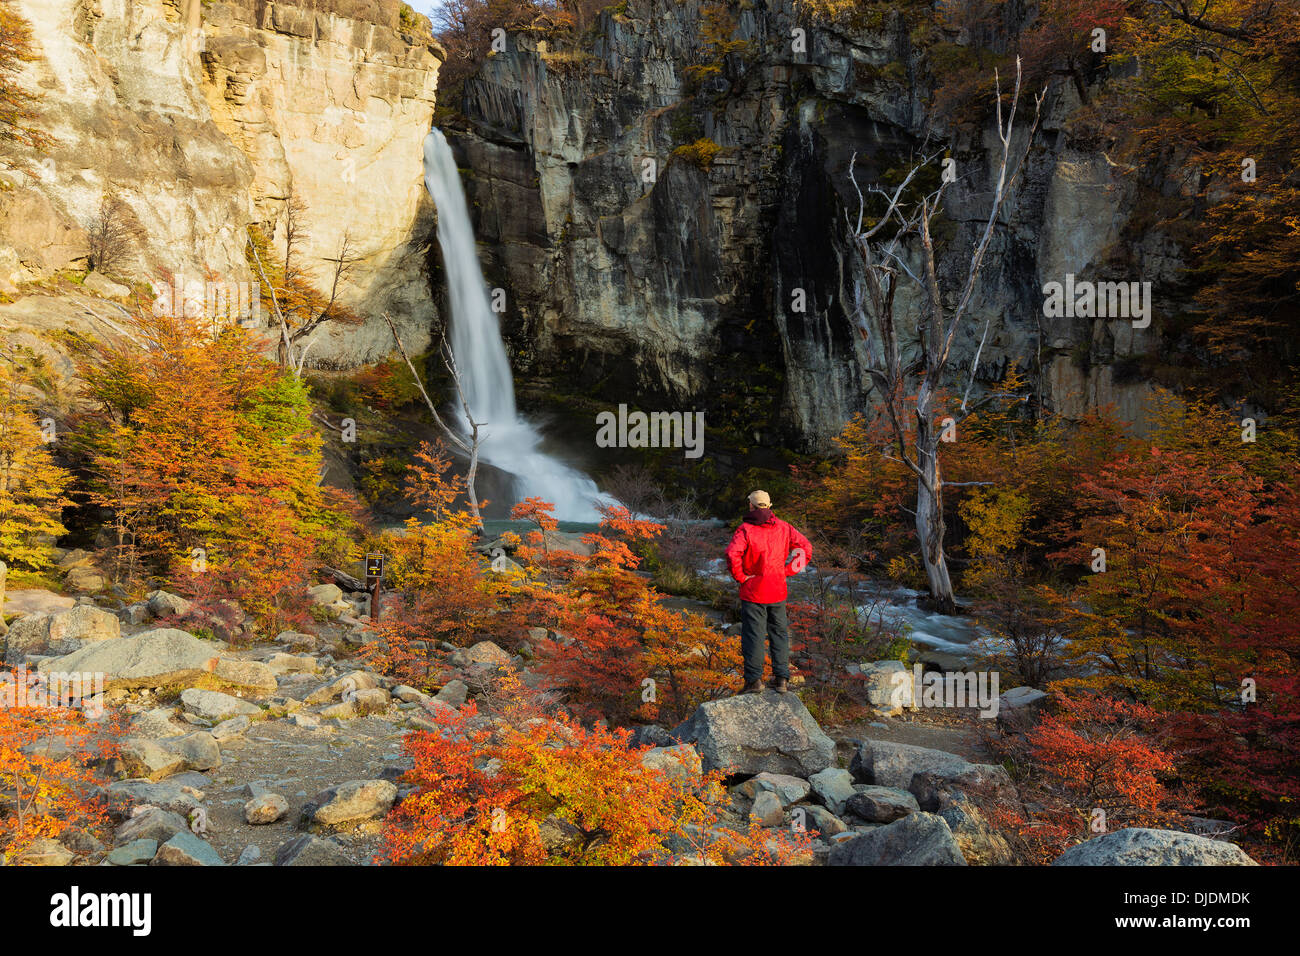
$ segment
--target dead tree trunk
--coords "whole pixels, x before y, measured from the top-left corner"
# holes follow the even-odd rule
[[[875,185],[866,191],[883,197],[887,204],[884,214],[871,227],[865,226],[866,201],[855,175],[856,152],[850,162],[850,178],[860,200],[856,223],[850,222],[853,246],[863,279],[854,284],[852,316],[860,334],[867,341],[870,361],[867,373],[880,391],[899,459],[917,479],[915,526],[920,559],[925,569],[931,598],[939,610],[952,614],[958,609],[945,555],[944,488],[939,450],[943,430],[934,401],[943,385],[953,344],[970,304],[1002,207],[1024,163],[1039,121],[1045,89],[1036,96],[1034,117],[1017,158],[1012,162],[1012,139],[1021,90],[1021,64],[1016,58],[1016,81],[1005,122],[1003,98],[995,71],[996,117],[1001,149],[989,215],[971,257],[966,278],[953,307],[946,306],[939,281],[931,225],[939,211],[948,176],[934,192],[910,198],[907,191],[932,156],[917,164],[891,193]],[[905,276],[921,288],[925,302],[916,321],[920,359],[908,367],[902,364],[903,350],[895,314],[895,300],[899,279]],[[988,330],[986,325],[958,415],[969,415],[968,400]],[[906,396],[915,393],[913,433],[908,434]],[[907,252],[920,253],[920,276],[906,261]]]

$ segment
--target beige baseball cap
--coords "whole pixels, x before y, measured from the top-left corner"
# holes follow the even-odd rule
[[[768,493],[762,490],[755,490],[748,495],[748,502],[751,508],[771,508],[771,499]]]

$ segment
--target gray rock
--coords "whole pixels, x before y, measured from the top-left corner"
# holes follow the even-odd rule
[[[852,777],[848,771],[836,768],[828,768],[809,777],[809,784],[821,803],[838,816],[843,814],[847,801],[855,795]]]
[[[434,696],[434,700],[448,705],[454,708],[459,708],[464,704],[468,696],[469,689],[466,683],[456,678],[449,682]]]
[[[684,742],[694,743],[702,758],[704,770],[754,774],[766,771],[808,777],[830,766],[834,759],[835,743],[824,733],[795,694],[779,694],[768,690],[758,694],[744,695],[702,703],[691,718],[676,731],[675,736]]]
[[[803,811],[804,817],[804,830],[809,831],[816,831],[824,840],[848,831],[848,826],[840,818],[824,807],[816,805],[801,805],[790,809],[792,813]]]
[[[340,846],[334,841],[307,834],[303,834],[289,841],[278,848],[274,861],[275,866],[352,866],[352,862]]]
[[[983,814],[969,798],[959,792],[944,796],[942,808],[938,812],[948,824],[967,862],[972,865],[1012,865],[1017,861],[1005,837],[991,826]]]
[[[340,602],[343,597],[343,592],[338,586],[330,583],[325,583],[308,588],[307,595],[315,605],[327,606]]]
[[[174,712],[172,708],[156,708],[133,717],[131,724],[131,736],[157,740],[156,739],[179,736],[189,732],[187,728],[182,727],[173,722],[172,717]]]
[[[261,859],[262,855],[260,848],[254,844],[249,844],[240,854],[235,865],[240,866],[254,865],[258,864]]]
[[[916,798],[921,809],[927,811],[937,811],[945,805],[945,798],[956,792],[981,794],[987,800],[1010,803],[1017,799],[1009,777],[1003,766],[967,763],[964,767],[948,764],[915,773],[908,788]]]
[[[253,716],[261,714],[261,709],[256,705],[233,696],[215,691],[189,688],[181,693],[181,703],[184,711],[208,721],[218,722],[237,716]]]
[[[172,780],[152,782],[144,778],[138,778],[112,782],[106,789],[110,799],[117,799],[129,803],[153,805],[187,817],[200,805],[203,797],[202,792],[184,786]]]
[[[81,648],[84,643],[111,640],[120,637],[120,622],[116,615],[90,605],[79,605],[69,609],[56,611],[50,614],[33,614],[20,618],[12,624],[7,638],[5,662],[11,664],[21,664],[31,655],[60,655],[69,654]]]
[[[788,806],[806,798],[812,790],[808,781],[791,775],[762,772],[732,789],[753,800],[762,790],[771,790],[781,798],[783,805]]]
[[[193,605],[189,600],[179,596],[163,590],[155,590],[146,595],[146,601],[149,612],[155,617],[180,617],[191,612]]]
[[[906,744],[867,739],[861,745],[851,761],[850,771],[857,782],[907,790],[914,774],[921,771],[935,770],[959,774],[971,765],[963,757],[943,751]]]
[[[917,800],[911,793],[900,789],[868,785],[864,787],[860,785],[846,803],[846,809],[858,817],[869,822],[888,823],[920,810]]]
[[[211,733],[214,739],[219,743],[242,736],[251,725],[249,717],[241,715],[221,722],[212,729]]]
[[[749,820],[752,825],[763,827],[777,827],[782,825],[784,821],[784,809],[780,797],[774,790],[760,790],[755,798],[749,814]]]
[[[836,843],[828,859],[829,866],[963,866],[967,864],[946,822],[937,815],[925,813],[913,813],[887,825],[879,827],[851,839]]]
[[[312,822],[326,826],[336,826],[383,816],[391,807],[397,796],[397,787],[387,780],[371,779],[350,781],[320,792],[313,801],[316,808],[311,815]]]
[[[161,746],[179,756],[184,762],[184,770],[201,771],[219,768],[222,764],[219,744],[213,735],[206,731],[197,731],[180,737],[163,739]]]
[[[104,673],[106,689],[153,687],[168,685],[195,678],[215,668],[216,656],[213,645],[204,642],[183,631],[172,629],[155,629],[135,636],[93,642],[67,655],[43,659],[36,665],[39,672]]]
[[[120,866],[140,865],[147,864],[153,859],[157,852],[159,844],[155,839],[138,839],[112,850],[107,856],[107,860],[110,864]]]
[[[276,675],[268,665],[262,662],[231,659],[219,659],[214,670],[214,675],[224,683],[236,687],[264,693],[274,693],[278,686]]]
[[[1067,850],[1052,862],[1052,866],[1252,866],[1258,864],[1234,844],[1178,831],[1144,828],[1127,828],[1092,838]]]
[[[288,811],[288,802],[282,795],[275,793],[263,793],[250,800],[245,804],[243,812],[246,822],[252,825],[261,825],[273,823],[282,818]]]
[[[150,781],[157,781],[184,769],[184,759],[155,741],[142,738],[126,738],[119,742],[118,756],[123,772],[130,777],[144,778]]]
[[[155,866],[218,866],[225,865],[219,854],[211,845],[188,830],[177,833],[159,847],[151,862]]]
[[[75,854],[56,840],[48,838],[37,838],[28,846],[17,854],[12,861],[16,864],[26,866],[68,866],[75,860]]]
[[[123,846],[139,839],[152,839],[161,844],[180,832],[189,832],[189,826],[186,819],[174,812],[157,808],[150,808],[144,810],[131,818],[118,827],[114,834],[114,846]]]

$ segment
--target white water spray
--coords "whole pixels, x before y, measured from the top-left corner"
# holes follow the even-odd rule
[[[425,184],[438,210],[438,238],[445,263],[451,310],[451,346],[467,401],[475,420],[487,423],[480,452],[481,459],[514,476],[512,492],[516,500],[536,496],[555,504],[555,516],[562,520],[592,522],[600,520],[595,505],[617,503],[600,491],[591,479],[539,450],[541,437],[535,427],[517,414],[512,376],[496,315],[490,307],[486,285],[478,258],[464,192],[450,147],[439,130],[433,129],[424,142]]]

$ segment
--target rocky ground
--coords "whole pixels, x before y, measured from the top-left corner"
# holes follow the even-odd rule
[[[11,591],[4,607],[13,618],[5,643],[5,663],[31,671],[103,673],[108,704],[103,718],[124,723],[119,755],[104,766],[104,788],[111,800],[114,829],[104,844],[84,834],[39,842],[13,863],[113,865],[351,865],[375,862],[383,816],[404,796],[402,738],[409,730],[434,726],[430,718],[443,708],[458,708],[499,669],[510,667],[532,683],[528,660],[485,640],[468,648],[441,647],[446,677],[432,697],[363,667],[356,652],[371,636],[361,610],[329,583],[310,591],[323,619],[313,632],[287,632],[238,647],[168,625],[196,620],[187,600],[156,590],[143,602],[111,611],[87,597],[74,599],[36,590]],[[903,666],[894,660],[863,667],[868,692],[881,707],[878,719],[822,730],[795,693],[750,695],[706,702],[678,728],[641,727],[635,739],[651,746],[644,764],[674,774],[696,767],[726,772],[731,788],[730,820],[743,826],[817,831],[804,863],[815,865],[982,865],[1017,863],[1009,842],[988,823],[980,806],[1020,799],[1002,767],[991,764],[966,723],[928,721],[886,706],[891,675]],[[1233,844],[1174,831],[1124,830],[1088,841],[1063,855],[1060,863],[1252,863]]]

